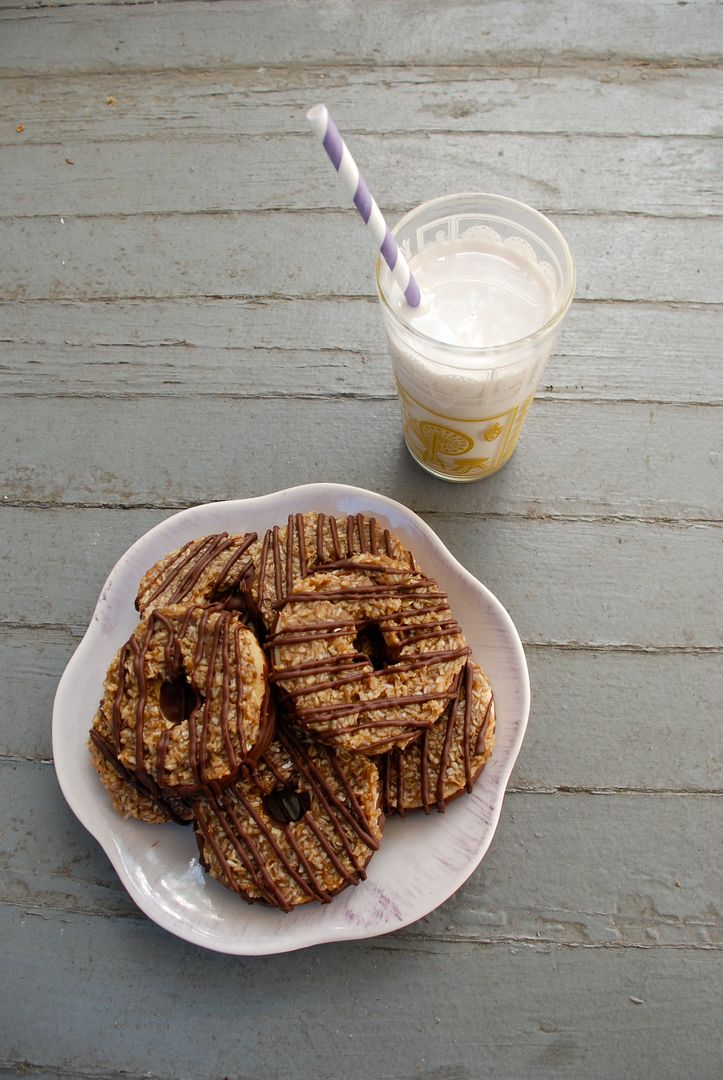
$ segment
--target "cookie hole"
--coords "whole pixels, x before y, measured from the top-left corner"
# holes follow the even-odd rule
[[[264,797],[263,802],[265,810],[272,819],[279,823],[284,825],[294,822],[299,821],[310,808],[311,804],[311,799],[308,792],[297,792],[291,788],[281,787],[275,789]]]
[[[251,599],[242,582],[224,590],[218,589],[213,593],[209,599],[212,604],[220,604],[224,609],[238,614],[242,616],[251,616]]]
[[[173,724],[177,725],[187,720],[201,703],[201,696],[186,678],[185,674],[182,670],[173,680],[167,680],[162,683],[159,695],[159,703],[161,711],[165,718]]]
[[[261,629],[260,614],[251,591],[251,586],[253,575],[253,567],[248,572],[244,573],[237,582],[230,586],[217,588],[208,598],[211,605],[218,605],[238,616],[241,622],[254,628],[258,633]]]
[[[369,622],[359,626],[353,644],[357,652],[367,658],[375,671],[383,670],[393,661],[383,634],[377,623]]]

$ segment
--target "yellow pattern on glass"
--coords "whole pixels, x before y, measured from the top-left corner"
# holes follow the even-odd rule
[[[473,420],[449,417],[438,413],[419,402],[398,383],[405,439],[413,456],[422,463],[442,474],[461,479],[477,479],[495,472],[509,460],[517,444],[524,419],[534,399],[534,392],[521,404],[496,415]],[[499,440],[493,457],[463,457],[475,447],[475,439],[458,428],[444,425],[422,417],[424,413],[446,420],[453,424],[466,425],[492,423],[482,434],[477,427],[474,434],[489,443]]]
[[[423,460],[427,463],[442,467],[443,463],[440,459],[440,454],[455,457],[462,455],[470,451],[474,445],[474,440],[458,430],[443,426],[430,421],[421,421],[415,425],[418,436],[423,446]]]
[[[482,475],[488,471],[490,458],[468,458],[455,461],[445,467],[447,474],[457,476],[467,476]]]
[[[473,448],[475,442],[462,432],[426,421],[416,422],[409,419],[405,425],[404,433],[408,442],[421,443],[421,461],[448,475],[472,477],[484,475],[490,467],[490,458],[465,458],[461,456]],[[441,454],[448,458],[456,458],[452,462],[442,459]]]

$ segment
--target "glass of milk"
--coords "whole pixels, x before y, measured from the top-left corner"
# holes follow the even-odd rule
[[[533,208],[510,198],[471,192],[428,201],[406,215],[393,231],[419,285],[423,303],[411,309],[381,257],[377,259],[376,278],[400,401],[406,445],[417,462],[431,474],[450,481],[467,482],[487,477],[501,468],[512,455],[560,324],[571,303],[575,287],[575,268],[568,245],[554,224]]]

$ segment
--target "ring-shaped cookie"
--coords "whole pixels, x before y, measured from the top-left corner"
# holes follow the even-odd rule
[[[255,564],[260,548],[256,533],[233,535],[219,533],[198,538],[169,553],[153,565],[144,575],[140,583],[135,605],[143,617],[156,608],[179,605],[218,606],[235,612],[245,622],[252,622],[256,613],[252,592]]]
[[[243,773],[234,784],[217,793],[208,793],[193,802],[194,826],[203,866],[210,874],[251,902],[259,901],[286,911],[310,901],[328,902],[345,887],[365,879],[365,866],[380,844],[383,822],[377,765],[370,759],[302,741],[290,730],[279,730],[271,745],[254,770]]]
[[[493,693],[485,674],[479,665],[470,660],[456,678],[455,692],[443,714],[419,739],[402,750],[391,750],[379,759],[385,813],[403,815],[408,810],[423,809],[427,815],[434,808],[443,813],[447,803],[464,792],[470,793],[484,766],[491,756],[495,740],[495,710]]]
[[[438,719],[453,695],[455,679],[470,652],[444,592],[425,575],[402,568],[384,556],[358,555],[331,571],[311,575],[296,586],[281,608],[267,647],[274,681],[299,725],[317,739],[345,749],[373,755],[395,746],[404,747]]]
[[[157,787],[167,794],[183,798],[197,793],[207,786],[221,786],[234,780],[243,764],[255,761],[267,747],[273,732],[273,716],[263,653],[252,632],[230,612],[181,606],[155,610],[139,624],[111,663],[105,682],[105,694],[93,726],[99,733],[110,718],[110,746],[118,762],[145,788]]]

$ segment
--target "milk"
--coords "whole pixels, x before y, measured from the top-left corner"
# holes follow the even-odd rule
[[[536,248],[531,230],[519,221],[495,222],[495,228],[465,214],[434,219],[426,229],[418,227],[402,245],[424,299],[419,308],[410,308],[388,271],[379,269],[378,281],[391,357],[400,397],[405,441],[413,456],[427,470],[448,480],[475,480],[499,470],[512,454],[550,351],[554,330],[572,297],[572,258],[567,279],[545,245]],[[524,210],[546,221],[526,206]]]
[[[508,344],[533,333],[545,325],[556,311],[554,284],[539,268],[537,264],[507,245],[473,238],[456,242],[444,241],[427,247],[413,258],[410,267],[420,287],[423,301],[417,309],[408,307],[400,290],[396,287],[392,300],[400,319],[420,333],[438,342],[467,349],[489,349]],[[458,360],[464,367],[473,364],[468,355],[460,352]]]

